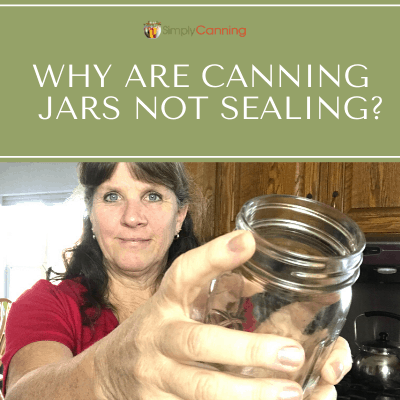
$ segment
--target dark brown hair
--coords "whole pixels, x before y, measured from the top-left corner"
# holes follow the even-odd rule
[[[108,275],[103,262],[103,254],[97,242],[93,237],[92,226],[89,217],[93,202],[93,198],[97,187],[110,178],[114,172],[118,163],[90,163],[79,163],[79,180],[84,189],[84,197],[87,209],[87,214],[84,218],[83,232],[81,237],[75,246],[64,251],[63,256],[66,271],[59,279],[77,279],[86,287],[85,302],[80,309],[84,325],[92,326],[100,315],[102,307],[113,308],[107,299]],[[129,163],[132,174],[136,179],[146,182],[160,184],[167,187],[175,193],[178,203],[178,207],[182,207],[190,202],[190,180],[182,163],[164,162],[141,162],[139,163]],[[189,211],[182,225],[178,240],[174,240],[169,250],[167,263],[157,280],[156,285],[160,283],[163,276],[172,263],[178,256],[199,245],[198,241],[194,234],[192,218]]]

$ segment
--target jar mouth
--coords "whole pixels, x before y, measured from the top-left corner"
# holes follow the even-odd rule
[[[242,266],[255,274],[266,283],[304,293],[331,292],[350,286],[355,282],[359,275],[359,267],[362,261],[362,252],[365,246],[365,236],[356,223],[339,211],[322,203],[309,199],[287,195],[268,195],[255,198],[245,203],[238,215],[236,221],[236,228],[252,231],[256,241],[256,250],[252,258]]]
[[[333,260],[340,262],[354,257],[360,258],[365,247],[365,236],[356,223],[347,216],[334,208],[314,200],[288,195],[264,195],[252,199],[244,204],[236,219],[237,228],[251,231],[255,237],[257,249],[275,252],[276,257],[295,257],[297,264],[303,260],[306,264],[311,261],[315,270],[319,264],[325,265]],[[268,234],[269,228],[274,233]]]

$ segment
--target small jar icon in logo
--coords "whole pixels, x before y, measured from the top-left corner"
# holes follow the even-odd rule
[[[161,22],[152,22],[148,21],[148,22],[144,24],[144,33],[146,37],[151,39],[155,39],[159,37],[161,33]]]

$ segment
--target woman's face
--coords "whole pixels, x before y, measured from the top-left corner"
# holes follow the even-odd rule
[[[92,223],[94,233],[109,267],[118,273],[124,273],[135,276],[147,273],[156,274],[165,265],[169,248],[174,238],[175,234],[179,232],[187,211],[187,207],[178,209],[177,199],[174,192],[164,186],[140,181],[132,177],[130,170],[126,163],[119,162],[111,178],[100,185],[95,192],[90,219]]]

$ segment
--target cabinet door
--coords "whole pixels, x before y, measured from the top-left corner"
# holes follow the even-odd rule
[[[328,162],[320,163],[319,197],[319,201],[334,207],[343,212],[344,208],[345,191],[344,187],[346,166],[351,165],[348,163]]]
[[[254,197],[267,194],[288,194],[300,196],[304,196],[308,195],[315,199],[319,198],[318,184],[319,180],[319,165],[316,163],[256,162],[258,163],[217,163],[216,199],[215,210],[216,210],[215,229],[216,235],[220,235],[232,231],[235,227],[235,219],[237,214],[244,203]]]
[[[216,177],[217,163],[213,162],[208,163],[202,162],[189,162],[184,164],[189,173],[193,181],[192,205],[191,210],[196,235],[201,242],[206,242],[215,237],[215,209],[216,187]]]
[[[400,163],[346,163],[344,167],[344,212],[346,213],[358,223],[365,233],[400,233]]]

